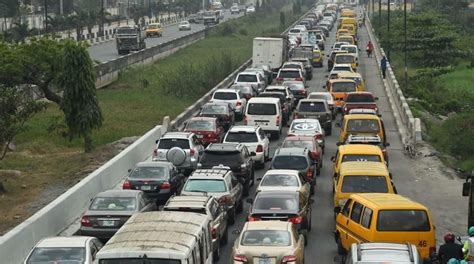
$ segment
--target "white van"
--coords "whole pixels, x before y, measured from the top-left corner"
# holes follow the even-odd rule
[[[213,264],[211,229],[212,231],[211,222],[207,215],[189,212],[154,211],[152,212],[141,213],[133,215],[96,255],[97,264],[138,263],[136,264],[148,263],[152,264],[156,263],[179,264]]]
[[[271,133],[273,138],[279,138],[282,128],[282,110],[280,103],[280,99],[276,98],[264,97],[253,97],[248,102],[244,121],[245,125],[259,126],[266,132]]]

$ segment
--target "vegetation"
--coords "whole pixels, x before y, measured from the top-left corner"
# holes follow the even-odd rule
[[[424,0],[419,2],[418,7],[407,15],[407,40],[408,74],[408,87],[402,87],[406,96],[410,98],[409,102],[415,115],[421,117],[427,128],[425,138],[434,144],[436,148],[454,157],[456,161],[452,164],[466,171],[474,170],[474,149],[472,148],[474,116],[474,92],[471,87],[474,82],[474,49],[471,43],[474,39],[474,30],[472,26],[474,15],[474,11],[467,6],[467,1],[461,0],[457,1],[439,0],[434,5],[432,1]],[[404,74],[404,24],[402,11],[391,11],[391,27],[390,38],[386,30],[387,16],[386,12],[381,14],[382,28],[378,28],[379,14],[375,14],[372,18],[375,29],[386,51],[390,49],[390,60],[398,80],[403,84]]]

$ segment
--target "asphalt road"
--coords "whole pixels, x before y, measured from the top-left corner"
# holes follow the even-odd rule
[[[160,44],[192,33],[201,30],[206,27],[202,24],[191,24],[191,30],[187,31],[179,31],[179,24],[175,24],[163,28],[163,37],[154,37],[145,39],[147,47],[152,47]],[[115,40],[95,45],[89,47],[89,52],[93,60],[104,62],[112,60],[120,57],[117,52]],[[242,16],[244,13],[231,15],[227,9],[224,14],[224,22],[232,18],[236,18]]]

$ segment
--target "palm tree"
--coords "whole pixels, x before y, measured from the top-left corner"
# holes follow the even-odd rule
[[[14,42],[19,43],[19,42],[24,43],[27,37],[31,35],[32,32],[31,31],[28,26],[28,23],[21,23],[15,22],[13,27],[10,29],[12,34],[13,40]]]
[[[78,41],[82,40],[82,36],[88,15],[88,14],[82,11],[79,12],[74,15],[70,16],[69,16],[71,21],[71,25],[73,25],[76,31],[76,40]]]

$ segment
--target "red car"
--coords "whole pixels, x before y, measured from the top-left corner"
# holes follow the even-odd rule
[[[199,138],[203,145],[207,145],[211,143],[220,143],[224,135],[224,131],[223,127],[219,125],[218,119],[214,117],[193,117],[188,121],[184,130],[186,132],[192,132],[196,134],[197,138]]]
[[[372,109],[378,114],[379,109],[378,108],[376,102],[379,99],[370,92],[349,92],[351,93],[347,93],[347,97],[346,97],[344,106],[343,107],[343,114],[349,114],[350,111],[354,109]]]
[[[307,136],[289,136],[283,141],[281,148],[306,148],[310,151],[310,155],[313,161],[317,163],[316,175],[320,175],[323,164],[323,152],[315,137]]]

